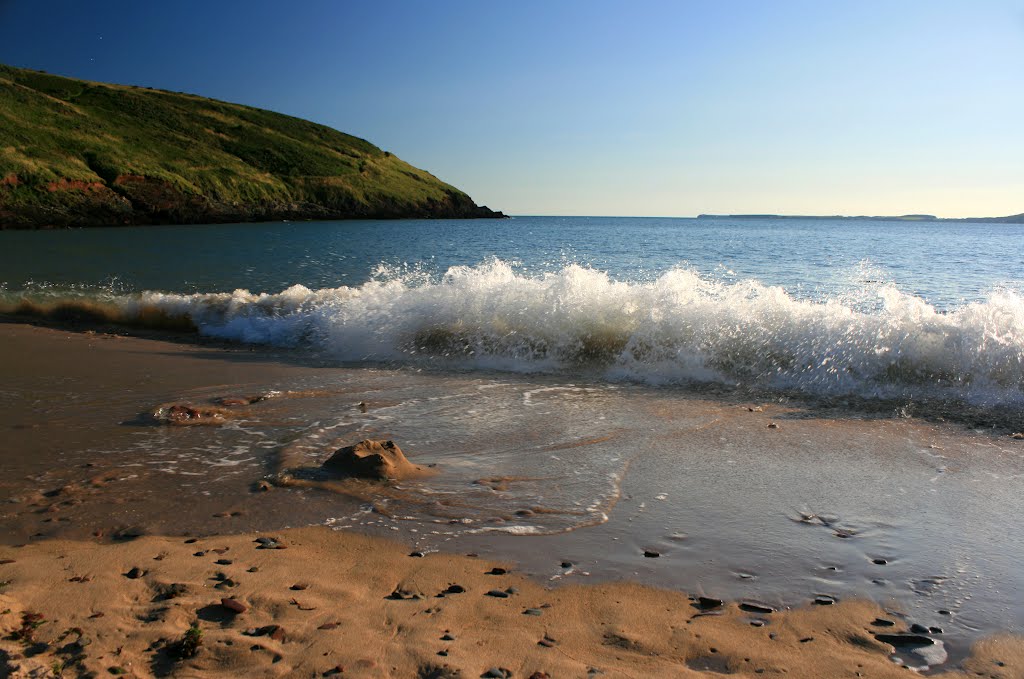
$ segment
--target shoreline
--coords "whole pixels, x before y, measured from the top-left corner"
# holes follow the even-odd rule
[[[129,633],[131,672],[141,677],[188,666],[169,661],[164,650],[198,615],[208,643],[196,661],[204,674],[321,672],[343,664],[346,676],[479,676],[493,667],[514,669],[514,675],[582,676],[602,662],[609,676],[697,676],[699,671],[810,676],[822,662],[836,662],[834,675],[904,676],[872,632],[893,633],[916,623],[939,626],[949,660],[935,670],[964,665],[987,676],[1010,677],[1021,671],[1021,639],[1000,633],[1019,629],[1012,613],[989,619],[991,592],[946,578],[915,525],[888,501],[868,515],[819,504],[810,508],[837,511],[841,520],[792,517],[795,502],[773,499],[763,527],[737,519],[744,503],[758,514],[752,483],[764,483],[767,461],[805,476],[824,465],[807,490],[785,472],[768,485],[805,498],[832,470],[863,485],[867,473],[895,474],[898,483],[921,484],[934,474],[938,456],[953,473],[983,474],[999,461],[973,459],[971,440],[951,427],[827,416],[771,404],[749,409],[738,402],[617,388],[593,392],[532,380],[503,382],[536,406],[509,420],[516,449],[549,451],[556,457],[589,456],[619,442],[645,450],[616,483],[625,485],[603,524],[540,536],[445,532],[428,517],[413,521],[360,507],[360,499],[320,491],[283,488],[254,493],[253,484],[272,472],[274,461],[209,467],[201,457],[172,473],[159,469],[171,452],[231,445],[233,430],[257,427],[280,442],[299,442],[298,457],[315,463],[328,442],[304,422],[351,411],[352,436],[396,437],[419,464],[441,460],[442,478],[482,455],[458,425],[456,392],[489,379],[336,369],[274,350],[155,333],[146,338],[0,323],[0,344],[8,355],[6,393],[0,395],[6,418],[4,538],[0,554],[3,603],[0,627],[8,636],[19,629],[23,613],[42,613],[48,640],[78,626],[93,639],[89,670],[104,673],[121,661],[112,640]],[[268,386],[308,391],[242,408],[239,424],[228,427],[160,427],[139,419],[158,404],[254,394]],[[609,417],[626,405],[628,418],[667,422],[668,429],[647,443],[690,437],[697,457],[684,456],[678,446],[651,449],[611,422],[596,427],[587,409],[565,421],[579,431],[534,430],[550,407],[592,407],[596,399]],[[305,590],[288,589],[316,577],[317,611],[348,609],[351,592],[342,587],[370,580],[378,584],[359,591],[359,616],[347,620],[342,644],[309,624]],[[440,601],[479,642],[467,655],[439,656],[425,610]],[[464,577],[471,603],[424,590],[424,600],[394,601],[383,598],[418,568],[430,573],[430,583]],[[522,611],[556,600],[569,613],[557,649],[503,631],[551,618]],[[299,630],[307,645],[269,644],[242,633],[275,624]],[[511,563],[514,609],[493,607],[498,598],[485,596],[499,578],[485,572]],[[251,612],[232,622],[217,620],[218,597],[242,593]],[[340,647],[376,648],[396,668],[359,665],[367,657],[338,656]],[[754,627],[737,603],[750,598],[775,610],[765,627]],[[150,623],[162,587],[177,581],[190,590]],[[401,406],[433,394],[454,404],[439,412]],[[414,650],[387,646],[396,625],[413,629]],[[721,610],[702,611],[680,591],[727,600]],[[255,536],[282,537],[289,549],[251,551]],[[1015,581],[991,573],[983,552],[975,568],[1012,593]],[[64,662],[54,652],[68,641],[15,663]],[[935,590],[919,596],[899,585],[910,575]],[[805,557],[787,562],[783,550],[791,531]],[[515,500],[516,478],[507,494],[483,488],[485,502]],[[749,449],[741,467],[716,467],[737,454],[732,443]],[[467,455],[438,459],[448,441],[467,447]],[[426,663],[440,671],[446,661],[462,675],[417,674]],[[506,504],[495,527],[525,521]],[[351,518],[326,527],[285,529],[289,525],[315,524],[348,513]],[[707,625],[714,644],[679,632]],[[15,655],[31,649],[9,637],[1,648]],[[794,631],[787,643],[760,637],[779,629]],[[840,461],[813,452],[830,444],[844,454]],[[335,665],[311,666],[323,651],[340,658]],[[870,451],[874,445],[890,447],[892,462]],[[742,662],[757,647],[763,668]],[[709,446],[723,449],[718,463],[702,454]],[[886,630],[869,625],[876,616],[896,623]],[[837,605],[811,605],[817,594],[829,596]],[[240,586],[218,588],[217,571]],[[882,575],[892,584],[880,589],[867,579]],[[953,609],[954,619],[933,616],[940,606]],[[375,555],[373,572],[363,572],[365,554]],[[102,600],[115,608],[91,619]],[[683,503],[654,496],[666,488]],[[958,527],[938,532],[943,546]],[[678,524],[687,534],[668,531],[661,522]],[[124,576],[135,567],[150,573],[138,578]],[[266,449],[273,459],[284,451],[277,444]],[[660,558],[642,558],[645,548],[658,551]],[[765,430],[767,421],[782,422],[780,430]],[[174,535],[202,535],[195,544]],[[969,645],[981,655],[965,661]],[[194,558],[196,551],[229,548]],[[285,597],[262,595],[265,587]]]

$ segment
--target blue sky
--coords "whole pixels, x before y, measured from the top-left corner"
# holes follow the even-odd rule
[[[177,0],[169,3],[0,0],[0,62],[83,78],[177,90],[268,108],[323,123],[367,139],[465,190],[479,202],[512,214],[644,215],[690,216],[702,212],[738,213],[1003,215],[1024,212],[1024,2],[1003,0],[847,2],[800,1],[610,2],[328,1],[286,2]]]

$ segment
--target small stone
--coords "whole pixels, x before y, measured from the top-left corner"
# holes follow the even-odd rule
[[[184,541],[184,544],[193,544],[197,542],[199,540],[196,538],[189,538]]]
[[[910,626],[910,631],[915,634],[928,634],[929,631],[927,627],[917,623],[915,623]]]
[[[937,610],[938,614],[946,616],[951,616],[952,612],[948,610],[944,609],[939,609],[941,610]]]
[[[532,608],[528,608],[523,611],[523,615],[537,616],[542,616],[542,611],[538,609]]]
[[[814,598],[813,603],[817,605],[831,605],[836,602],[835,598],[827,595],[819,595]]]
[[[495,667],[488,670],[480,676],[486,679],[510,679],[514,674],[508,669],[499,667]]]
[[[126,573],[125,576],[130,579],[136,579],[140,578],[145,575],[146,571],[138,567],[134,567]]]
[[[495,567],[485,574],[494,575],[504,575],[508,572],[505,568]]]
[[[455,639],[456,638],[449,633],[445,633],[444,635],[440,637],[440,640],[449,641],[454,641]]]
[[[660,557],[660,553],[656,551],[652,550],[645,550],[643,554],[645,558],[656,558]]]
[[[767,428],[772,429],[778,429],[779,425],[774,422],[772,422],[767,425]]]
[[[550,679],[550,675],[548,673],[541,671],[537,671],[530,675],[529,679]]]
[[[929,628],[928,626],[928,631],[933,634],[941,634],[943,633],[943,629],[939,627],[935,626],[930,626]]]
[[[229,565],[233,564],[233,560],[229,559],[222,559],[215,560],[215,564],[220,565]]]
[[[744,611],[753,613],[764,614],[770,614],[774,612],[774,609],[766,605],[757,602],[749,601],[740,602],[739,608]]]
[[[242,614],[247,610],[247,606],[246,606],[234,598],[221,598],[221,605],[236,614]]]
[[[467,591],[463,586],[456,584],[450,584],[444,591],[445,594],[454,594],[463,593]]]
[[[926,636],[915,634],[874,634],[875,638],[880,642],[887,643],[895,647],[918,646],[926,646],[933,645],[937,642]]]
[[[758,627],[762,627],[766,624],[765,621],[759,619],[749,620],[749,624],[752,626]]]
[[[291,586],[289,590],[298,591],[302,591],[308,589],[309,585],[305,583],[296,583]]]
[[[519,591],[515,586],[506,588],[505,592],[506,592],[511,595],[514,595],[519,593]]]
[[[423,553],[419,551],[413,551],[407,556],[412,557],[420,558],[425,557]]]
[[[487,592],[486,595],[497,598],[508,598],[510,594],[505,591],[495,589]]]
[[[259,569],[257,566],[253,566],[246,570],[250,573],[255,573],[259,571]]]
[[[562,561],[560,565],[561,565],[561,568],[566,569],[572,568],[573,566],[572,562],[566,561]]]
[[[886,559],[880,558],[874,558],[876,559],[872,559],[872,563],[876,565],[885,565],[888,563]]]
[[[704,610],[709,610],[718,608],[722,606],[724,602],[720,599],[714,598],[713,597],[700,596],[697,600],[699,607]]]
[[[259,480],[253,487],[256,492],[266,492],[271,491],[273,487],[271,483],[265,480]]]
[[[887,619],[875,618],[870,624],[877,627],[891,627],[895,626],[895,622]]]

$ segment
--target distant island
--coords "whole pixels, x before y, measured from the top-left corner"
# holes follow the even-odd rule
[[[801,215],[753,214],[699,214],[697,219],[768,219],[791,220],[865,220],[888,221],[927,222],[959,222],[982,223],[1005,223],[1024,224],[1024,213],[1010,216],[1000,217],[941,218],[933,215],[921,214],[913,214],[894,216],[854,216],[832,215],[823,216]]]
[[[157,224],[210,223],[313,219],[496,218],[505,215],[475,204],[467,194],[364,140],[312,122],[269,111],[182,93],[86,81],[0,65],[0,229]]]

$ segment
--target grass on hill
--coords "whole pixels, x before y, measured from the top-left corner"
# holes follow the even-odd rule
[[[315,123],[282,114],[181,93],[85,81],[0,65],[0,181],[9,207],[51,201],[55,182],[99,183],[117,192],[119,177],[143,177],[160,182],[183,194],[222,204],[262,205],[309,203],[356,215],[400,216],[403,211],[418,212],[435,203],[473,203],[464,193],[364,140]]]

